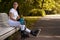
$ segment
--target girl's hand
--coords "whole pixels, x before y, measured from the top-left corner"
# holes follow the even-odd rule
[[[18,21],[12,17],[15,16],[10,12],[9,11],[9,16],[11,20]]]

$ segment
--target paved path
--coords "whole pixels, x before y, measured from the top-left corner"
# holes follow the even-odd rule
[[[60,40],[60,15],[48,15],[44,17],[37,21],[34,25],[34,27],[39,29],[40,27],[42,30],[39,36],[40,37],[35,38],[37,37],[31,38],[26,39],[29,40],[29,39],[32,40]]]

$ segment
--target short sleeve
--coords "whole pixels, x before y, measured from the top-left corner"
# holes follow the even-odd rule
[[[11,8],[9,12],[13,13],[13,8],[12,10]]]

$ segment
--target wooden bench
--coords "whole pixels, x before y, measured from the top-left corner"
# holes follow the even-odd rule
[[[0,40],[4,40],[5,39],[14,33],[20,29],[15,27],[10,27],[8,23],[8,15],[5,13],[0,13]]]

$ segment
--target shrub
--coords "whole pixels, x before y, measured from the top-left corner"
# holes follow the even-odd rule
[[[45,16],[46,14],[44,10],[42,9],[32,9],[29,14],[29,16]]]

